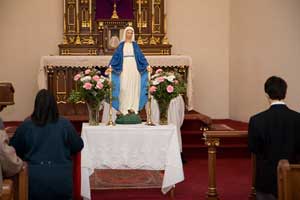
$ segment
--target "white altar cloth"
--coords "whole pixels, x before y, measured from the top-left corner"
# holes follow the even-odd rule
[[[97,66],[99,67],[103,67],[108,65],[111,58],[111,56],[42,56],[40,62],[40,66],[38,76],[38,85],[39,89],[47,89],[47,73],[45,67],[93,67]],[[171,55],[167,56],[146,56],[150,66],[157,67],[174,67],[176,66],[181,67],[188,66],[187,90],[188,103],[187,101],[188,110],[193,110],[193,96],[192,73],[192,60],[190,56],[180,55]]]
[[[175,125],[157,126],[147,126],[143,124],[137,125],[118,125],[114,127],[109,127],[104,125],[96,126],[90,126],[84,122],[82,129],[82,137],[85,146],[81,153],[81,194],[85,199],[91,199],[89,177],[93,173],[95,169],[132,169],[155,170],[165,170],[161,192],[165,194],[178,183],[184,180],[184,174],[181,160],[177,134]]]
[[[185,104],[182,96],[179,96],[171,100],[168,111],[168,124],[172,124],[176,125],[177,129],[178,141],[180,149],[180,152],[182,152],[182,144],[181,131],[180,129],[182,125],[184,120],[185,110]],[[151,118],[153,123],[158,124],[159,122],[159,108],[156,100],[152,98],[151,107]],[[103,102],[104,105],[102,119],[102,123],[106,124],[109,120],[109,110],[110,106],[107,102]],[[116,120],[116,116],[117,110],[113,109],[112,118],[114,122]],[[148,103],[146,106],[146,110],[148,110]]]

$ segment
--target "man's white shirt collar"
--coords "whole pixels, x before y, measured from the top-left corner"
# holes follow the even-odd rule
[[[286,105],[286,103],[282,101],[273,101],[275,102],[271,103],[271,106],[276,105]]]

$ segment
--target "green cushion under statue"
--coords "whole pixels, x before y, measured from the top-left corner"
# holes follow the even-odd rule
[[[142,122],[141,117],[137,114],[136,113],[129,110],[128,112],[129,113],[125,115],[121,114],[117,115],[117,118],[115,122],[117,124],[141,124]]]

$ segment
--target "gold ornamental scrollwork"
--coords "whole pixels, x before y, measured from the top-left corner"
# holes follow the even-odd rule
[[[204,140],[205,140],[205,144],[209,147],[216,147],[220,146],[220,139],[218,138],[209,138],[205,137]]]

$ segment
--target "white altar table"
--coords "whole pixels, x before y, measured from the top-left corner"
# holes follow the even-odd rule
[[[165,170],[161,192],[165,194],[173,188],[178,183],[184,180],[184,174],[181,159],[177,133],[177,129],[175,125],[157,126],[147,126],[143,124],[137,125],[118,125],[113,127],[109,127],[104,125],[96,126],[90,126],[84,122],[82,129],[82,137],[85,146],[81,153],[81,193],[84,198],[89,199],[91,198],[89,176],[93,173],[95,169],[132,169],[155,170]]]
[[[178,141],[180,149],[180,152],[182,152],[182,145],[181,128],[182,124],[183,126],[185,111],[185,106],[184,101],[182,96],[181,95],[171,100],[168,111],[168,124],[172,124],[176,125],[177,129]],[[159,124],[159,116],[160,118],[159,108],[156,100],[152,98],[151,105],[151,119],[154,124]],[[104,105],[102,119],[102,123],[106,124],[109,120],[109,112],[110,106],[107,102],[103,102]],[[117,117],[117,115],[116,117],[117,112],[113,107],[112,117],[113,121],[115,121]],[[148,102],[145,107],[148,112]]]

